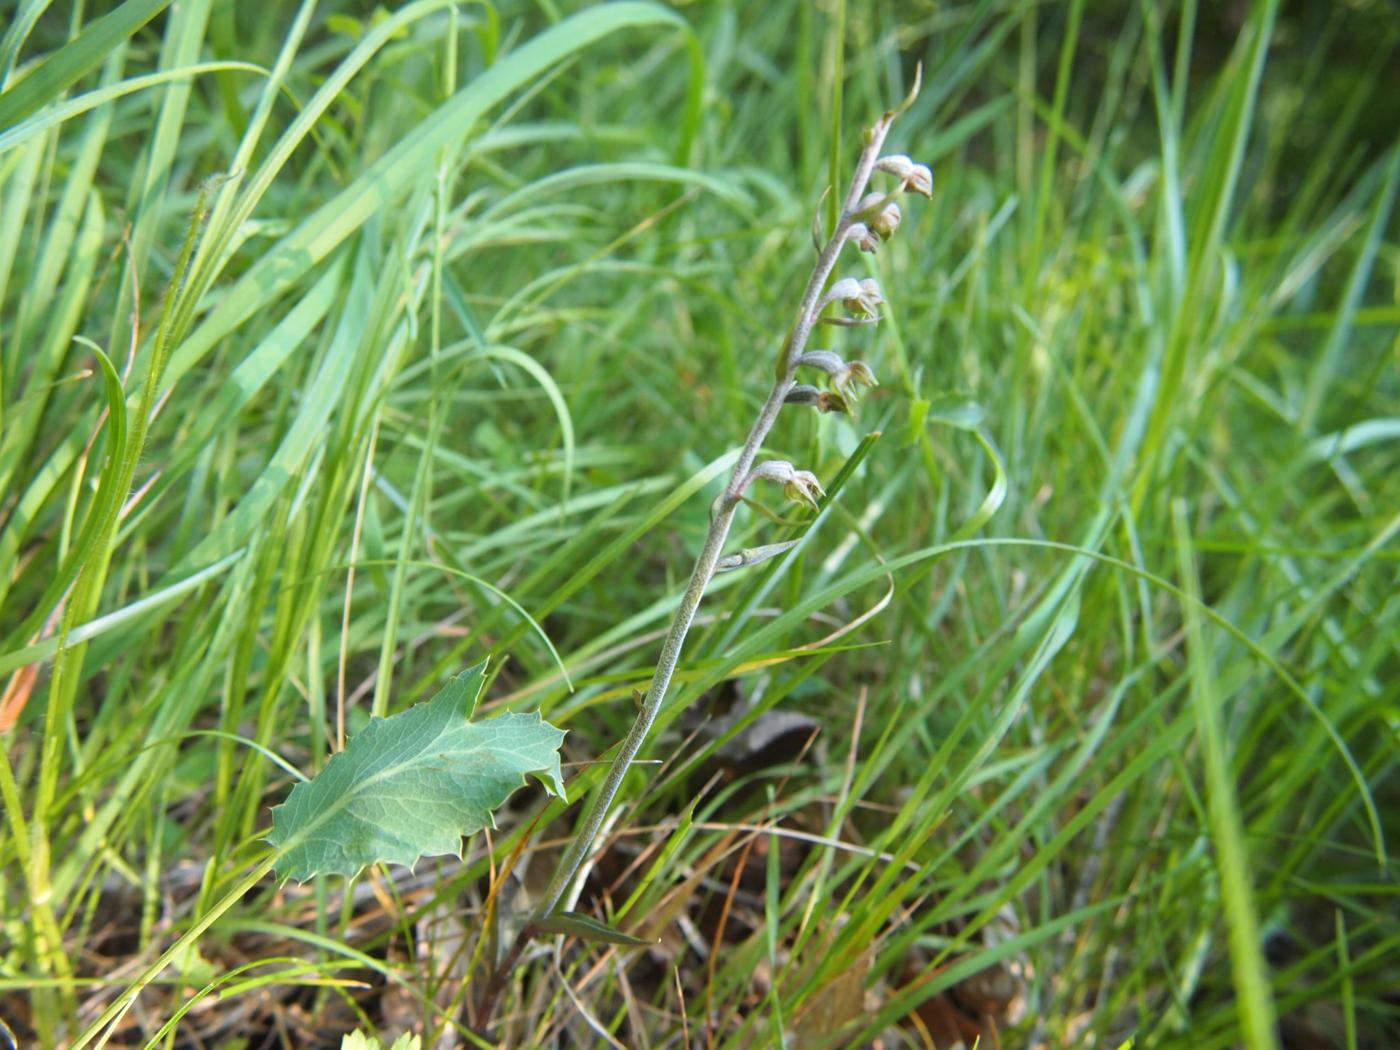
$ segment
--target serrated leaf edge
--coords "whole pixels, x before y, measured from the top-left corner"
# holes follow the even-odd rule
[[[536,725],[546,724],[559,735],[554,766],[522,771],[519,787],[527,786],[532,774],[549,793],[568,802],[557,753],[567,732],[545,722],[539,712],[508,712],[482,722],[472,722],[485,686],[488,661],[484,660],[454,676],[433,697],[387,717],[373,717],[370,724],[355,739],[361,738],[374,725],[384,723],[432,703],[447,689],[462,679],[478,675],[477,688],[466,700],[462,710],[464,723],[487,725],[502,719],[515,719]],[[307,788],[347,754],[349,747],[331,757],[315,776],[293,786],[285,801],[271,808],[273,823],[264,838],[283,858],[302,844],[327,822],[342,812],[357,796],[358,792],[346,792],[330,806],[317,813],[306,826],[289,839],[278,842],[277,814],[289,805],[300,791]],[[304,882],[319,875],[343,875],[349,879],[357,877],[368,865],[361,865],[353,871],[308,868],[279,873],[281,878]],[[371,784],[400,770],[402,764],[379,771],[361,785]],[[427,855],[452,855],[461,860],[461,848],[448,854],[421,854],[406,866],[415,871],[417,860]],[[490,827],[495,828],[494,811],[488,811],[486,817]],[[392,859],[375,863],[401,863]]]

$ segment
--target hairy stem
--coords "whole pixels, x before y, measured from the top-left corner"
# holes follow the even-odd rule
[[[836,226],[815,265],[799,307],[797,319],[785,344],[781,372],[749,433],[712,520],[688,584],[664,642],[654,676],[633,725],[614,756],[606,778],[594,796],[583,827],[568,846],[532,915],[532,922],[544,918],[556,908],[591,849],[622,782],[645,741],[662,707],[688,632],[724,546],[738,508],[741,488],[767,435],[773,427],[795,375],[798,360],[817,322],[819,300],[843,247],[855,205],[864,193],[893,118],[889,113],[874,126],[861,155]]]
[[[538,932],[536,924],[556,910],[591,851],[625,777],[649,735],[664,702],[689,629],[720,558],[738,508],[744,484],[794,382],[799,360],[823,309],[822,294],[845,244],[858,202],[863,195],[896,112],[886,113],[869,132],[836,224],[810,275],[793,325],[782,347],[775,382],[747,437],[714,513],[704,542],[685,591],[662,646],[656,670],[632,727],[616,751],[605,779],[591,801],[582,827],[566,848],[545,891],[487,986],[478,1013],[479,1024],[488,1024],[494,1002],[526,942]]]

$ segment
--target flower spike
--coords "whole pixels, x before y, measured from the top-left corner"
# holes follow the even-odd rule
[[[855,173],[843,193],[838,185],[829,190],[841,201],[835,227],[828,232],[820,218],[820,205],[811,232],[818,256],[804,287],[797,313],[778,348],[773,387],[751,428],[724,487],[714,500],[704,543],[658,659],[651,685],[641,699],[633,726],[618,749],[579,830],[566,847],[551,878],[478,1002],[476,1016],[490,1020],[499,993],[508,982],[510,969],[533,937],[550,929],[575,882],[583,865],[592,855],[618,793],[663,708],[689,630],[714,573],[754,565],[789,550],[795,541],[746,548],[725,556],[722,551],[748,487],[759,478],[780,484],[786,497],[820,511],[826,494],[817,475],[782,460],[756,461],[785,404],[805,405],[823,411],[847,411],[862,388],[876,385],[872,371],[860,362],[848,363],[831,350],[807,350],[807,343],[822,324],[851,327],[878,324],[885,299],[876,280],[851,277],[833,282],[833,272],[848,242],[854,242],[861,251],[872,252],[897,231],[903,215],[896,196],[907,191],[931,195],[933,172],[903,155],[881,155],[894,119],[909,108],[918,92],[922,71],[917,67],[909,96],[867,128]],[[800,366],[815,368],[827,374],[828,390],[796,381]],[[899,182],[887,192],[875,194],[871,176],[878,170]]]

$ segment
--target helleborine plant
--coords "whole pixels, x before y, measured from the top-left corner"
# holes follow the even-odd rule
[[[648,690],[638,698],[636,717],[546,889],[485,988],[477,1019],[488,1020],[496,996],[529,940],[538,934],[563,933],[611,943],[640,943],[590,917],[559,908],[592,849],[624,779],[656,721],[708,582],[715,573],[747,568],[788,552],[796,540],[723,553],[724,546],[744,494],[759,481],[777,484],[787,499],[819,512],[827,495],[817,475],[782,459],[758,460],[764,442],[783,408],[849,413],[863,389],[877,385],[871,368],[828,349],[806,349],[818,324],[852,327],[876,325],[887,300],[875,279],[849,276],[830,282],[847,244],[871,253],[896,233],[903,217],[896,196],[908,192],[932,195],[931,171],[902,155],[880,155],[892,123],[911,103],[919,88],[917,75],[913,91],[898,109],[885,113],[868,132],[834,229],[821,247],[791,328],[777,355],[774,384],[748,435],[724,489],[712,507],[710,528],[664,643]],[[531,775],[563,797],[558,750],[564,734],[535,715],[510,714],[482,722],[470,721],[487,674],[484,663],[455,678],[432,700],[393,717],[375,720],[311,781],[294,787],[286,803],[276,808],[270,842],[278,848],[277,870],[300,880],[322,873],[355,874],[370,863],[393,862],[411,865],[422,855],[460,853],[462,837],[491,824],[493,811]],[[876,173],[893,177],[894,186],[867,192]],[[830,390],[797,379],[801,372],[825,378]]]
[[[784,407],[848,412],[862,388],[877,385],[872,370],[862,362],[848,362],[831,349],[807,350],[807,344],[818,325],[861,326],[878,324],[886,299],[874,278],[844,277],[827,286],[847,244],[871,252],[895,233],[903,216],[894,198],[909,191],[931,197],[933,181],[930,169],[902,155],[881,156],[884,142],[896,118],[911,105],[920,87],[917,73],[912,91],[898,108],[884,114],[868,131],[835,226],[819,251],[793,324],[777,355],[774,385],[751,428],[723,492],[712,505],[710,526],[685,592],[667,634],[650,687],[640,699],[634,723],[615,754],[606,777],[592,799],[580,829],[565,850],[544,893],[487,986],[477,1014],[479,1020],[489,1019],[496,996],[527,943],[538,933],[567,932],[589,937],[573,913],[558,910],[596,841],[621,784],[647,738],[663,704],[687,634],[712,575],[744,568],[786,553],[795,543],[777,543],[724,555],[724,545],[745,492],[760,479],[780,485],[785,498],[819,511],[826,496],[818,476],[785,460],[757,461],[765,440]],[[823,390],[797,379],[804,370],[825,375],[833,390]],[[866,192],[876,172],[893,176],[895,184],[883,192]]]

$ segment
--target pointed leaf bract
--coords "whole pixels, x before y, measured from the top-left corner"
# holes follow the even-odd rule
[[[543,932],[574,936],[587,941],[635,946],[649,946],[658,942],[622,933],[606,923],[591,916],[578,912],[567,911],[554,913],[535,924]]]

